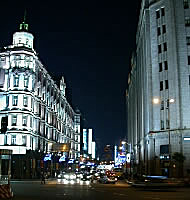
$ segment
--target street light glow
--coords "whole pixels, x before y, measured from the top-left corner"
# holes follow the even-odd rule
[[[159,104],[159,98],[153,98],[153,103],[155,104]]]
[[[175,101],[173,98],[169,100],[170,103],[174,103]]]

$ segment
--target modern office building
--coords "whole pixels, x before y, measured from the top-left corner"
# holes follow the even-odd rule
[[[127,102],[128,124],[128,138],[129,148],[131,152],[131,164],[133,168],[133,173],[146,174],[152,174],[172,176],[177,176],[179,170],[183,168],[183,173],[186,177],[190,172],[190,81],[190,2],[186,0],[142,0],[138,26],[136,37],[136,50],[133,55],[131,61],[131,69],[128,78],[128,88],[126,94]],[[175,152],[185,156],[185,161],[180,164],[172,157]]]
[[[15,177],[26,177],[26,174],[32,174],[36,177],[36,169],[45,167],[42,162],[41,164],[43,154],[54,152],[55,153],[54,145],[58,143],[67,145],[67,152],[68,158],[76,159],[80,157],[80,120],[78,120],[80,114],[75,113],[73,109],[67,100],[65,92],[66,86],[63,76],[60,82],[59,88],[47,71],[45,67],[42,63],[33,47],[33,35],[28,32],[28,25],[24,21],[20,26],[20,31],[13,33],[13,43],[9,46],[1,48],[0,55],[0,149],[9,149],[13,151],[13,169],[21,168]],[[56,150],[64,153],[64,150],[58,149]],[[14,160],[15,157],[20,163]]]

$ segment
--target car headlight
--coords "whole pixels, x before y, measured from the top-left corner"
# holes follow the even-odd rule
[[[69,175],[64,175],[64,178],[69,179]]]
[[[76,179],[76,176],[74,175],[70,175],[70,179]]]

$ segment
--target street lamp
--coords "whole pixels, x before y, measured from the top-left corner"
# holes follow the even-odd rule
[[[170,131],[170,127],[171,129],[170,124],[170,104],[174,103],[176,101],[172,98],[170,99],[168,99],[168,128],[167,126],[168,130],[168,146],[169,160],[169,178],[171,175],[171,144]]]
[[[171,147],[170,130],[170,104],[175,103],[175,99],[171,98],[167,100],[168,116],[167,123],[167,127],[166,127],[168,130],[168,146],[169,162],[169,176],[171,176],[171,149],[170,145]],[[154,104],[160,104],[160,99],[156,97],[152,99],[153,103]]]

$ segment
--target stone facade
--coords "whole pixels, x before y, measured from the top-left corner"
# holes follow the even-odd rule
[[[189,175],[190,167],[190,154],[188,146],[190,145],[190,106],[189,102],[190,98],[190,6],[189,1],[181,0],[142,0],[141,8],[137,30],[136,39],[137,48],[132,59],[131,66],[131,71],[128,80],[129,86],[127,92],[128,124],[128,138],[132,151],[132,158],[138,173],[155,174],[171,176],[175,176],[176,167],[175,162],[172,158],[173,152],[181,152],[186,158],[183,167],[185,176]]]

